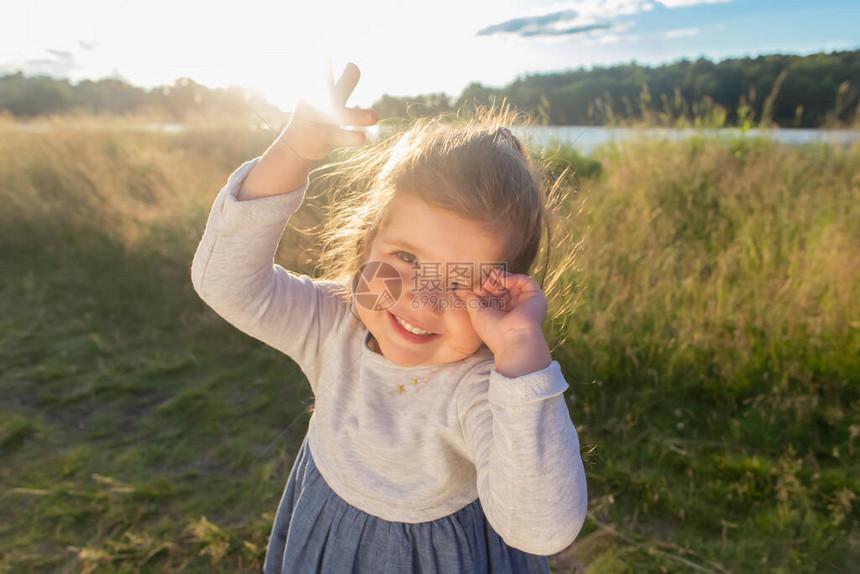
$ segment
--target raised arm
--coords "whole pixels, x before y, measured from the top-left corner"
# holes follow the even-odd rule
[[[331,145],[363,141],[363,134],[346,130],[330,122],[337,121],[352,122],[360,113],[356,111],[336,113],[334,118],[303,102],[297,109],[289,125],[262,157],[248,162],[234,172],[214,202],[203,237],[194,256],[191,271],[193,285],[200,297],[222,317],[244,332],[280,350],[294,359],[309,376],[314,371],[324,340],[348,310],[336,292],[336,283],[311,281],[309,276],[297,276],[274,264],[274,256],[288,219],[302,203],[307,182],[308,162],[324,157]],[[333,90],[333,100],[339,101],[342,109],[358,78],[357,67],[350,65]],[[376,117],[371,111],[364,126]]]

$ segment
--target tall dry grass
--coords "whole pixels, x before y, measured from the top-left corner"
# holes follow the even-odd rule
[[[568,380],[571,412],[585,448],[592,516],[572,551],[590,572],[707,571],[848,572],[859,549],[856,495],[860,473],[855,452],[860,434],[860,216],[860,145],[846,151],[826,146],[790,147],[757,140],[696,139],[683,143],[625,144],[598,150],[588,163],[574,154],[561,154],[574,171],[583,168],[568,203],[582,241],[577,272],[567,280],[581,290],[576,313],[546,329],[561,345],[555,351]],[[0,571],[237,571],[259,568],[273,508],[301,437],[304,390],[298,372],[286,360],[212,317],[191,290],[187,269],[213,199],[231,171],[271,143],[271,133],[209,126],[177,133],[154,133],[96,119],[24,132],[0,120],[0,326],[0,443],[3,516],[9,527],[0,528]],[[283,242],[279,261],[309,273],[315,247],[314,237],[293,232]],[[293,227],[312,228],[320,206],[308,205],[295,215]]]
[[[746,393],[796,384],[807,389],[832,390],[854,380],[858,373],[857,335],[860,312],[860,184],[860,146],[847,153],[825,146],[787,147],[754,140],[723,142],[698,140],[682,144],[656,143],[615,147],[599,155],[606,177],[588,184],[585,201],[589,228],[581,255],[582,277],[587,289],[580,327],[589,333],[582,345],[594,351],[586,364],[615,364],[620,379],[644,383],[714,387],[714,392]],[[598,348],[624,349],[623,358],[597,360]],[[660,374],[645,375],[641,366],[657,363]]]
[[[848,151],[823,145],[794,147],[747,139],[727,141],[696,139],[680,144],[654,142],[605,148],[593,156],[602,163],[603,176],[582,182],[574,206],[583,212],[579,274],[571,280],[583,288],[578,309],[565,327],[553,330],[567,341],[558,354],[573,385],[572,414],[580,426],[592,495],[592,529],[574,548],[597,571],[733,571],[792,572],[849,571],[860,544],[856,528],[860,468],[855,454],[860,428],[860,195],[860,144]]]

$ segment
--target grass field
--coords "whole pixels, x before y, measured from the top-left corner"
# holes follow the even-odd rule
[[[821,146],[794,148],[759,141],[694,139],[683,144],[633,144],[601,149],[586,160],[569,151],[554,155],[555,166],[569,164],[580,173],[568,203],[582,239],[578,270],[569,278],[581,291],[576,313],[547,326],[567,379],[571,413],[579,431],[589,480],[590,516],[574,547],[552,559],[554,572],[624,573],[629,572],[858,572],[860,463],[860,229],[860,146],[847,151]],[[0,572],[251,572],[260,568],[274,511],[308,421],[312,397],[302,374],[290,359],[243,335],[211,312],[193,293],[188,270],[212,201],[233,168],[266,149],[272,134],[211,126],[169,134],[130,130],[126,124],[93,121],[74,129],[60,122],[44,132],[23,132],[0,126]],[[284,237],[279,262],[299,272],[313,273],[314,237],[295,232]],[[293,226],[309,228],[318,209],[297,212]]]

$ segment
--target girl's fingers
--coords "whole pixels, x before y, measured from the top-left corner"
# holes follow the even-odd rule
[[[374,125],[378,120],[378,115],[376,111],[371,109],[345,108],[337,112],[330,114],[315,109],[305,104],[301,112],[297,109],[296,115],[300,113],[305,123],[323,127],[335,128],[338,126],[353,126],[362,127]]]
[[[506,280],[507,276],[500,270],[497,268],[494,269],[486,275],[483,285],[482,284],[483,289],[489,292],[496,293],[506,291]]]
[[[300,100],[297,104],[289,124],[284,132],[284,137],[296,143],[290,145],[302,158],[315,160],[324,158],[331,146],[360,146],[367,138],[363,132],[343,128],[354,126],[359,127],[375,125],[378,118],[375,110],[363,110],[356,108],[347,108],[345,104],[355,88],[360,78],[360,71],[354,63],[348,63],[335,83],[331,71],[330,58],[326,70],[326,79],[329,95],[329,102],[317,102],[313,104],[305,100]]]
[[[334,124],[319,122],[313,122],[307,125],[308,133],[313,133],[324,145],[333,146],[355,146],[363,144],[367,136],[363,132],[356,130],[343,129]]]
[[[347,63],[337,82],[334,82],[331,72],[331,62],[329,57],[326,76],[329,95],[329,102],[321,107],[312,105],[304,107],[302,116],[306,121],[331,126],[372,126],[379,120],[375,111],[370,109],[364,110],[357,108],[347,108],[346,103],[360,79],[360,70],[353,62]]]
[[[339,146],[356,146],[360,145],[365,141],[366,137],[363,132],[343,129],[333,129],[329,136],[328,140],[330,145]]]
[[[335,119],[338,125],[357,126],[370,126],[375,124],[378,120],[377,112],[371,109],[347,108],[342,108]]]
[[[349,61],[346,65],[340,77],[333,87],[333,98],[336,109],[345,106],[348,99],[355,88],[360,78],[360,69],[353,63]]]

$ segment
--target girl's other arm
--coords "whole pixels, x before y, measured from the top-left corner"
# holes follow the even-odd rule
[[[577,436],[563,393],[568,388],[557,362],[553,361],[546,369],[515,378],[507,378],[494,369],[491,363],[485,364],[464,381],[458,403],[462,430],[476,466],[478,493],[488,520],[507,544],[532,554],[549,555],[560,552],[572,543],[583,525],[587,509],[586,479]]]

